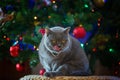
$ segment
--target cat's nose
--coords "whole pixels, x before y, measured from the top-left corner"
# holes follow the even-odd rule
[[[56,45],[60,48],[61,48],[61,45],[60,44]]]

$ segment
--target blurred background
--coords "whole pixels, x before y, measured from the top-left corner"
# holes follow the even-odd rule
[[[58,25],[63,27],[67,27],[70,26],[71,28],[70,35],[78,39],[81,43],[80,45],[84,48],[89,59],[90,65],[93,75],[106,75],[119,76],[120,78],[120,48],[119,50],[120,42],[120,10],[119,12],[120,6],[120,1],[118,0],[0,0],[0,79],[3,80],[18,80],[19,78],[29,74],[34,74],[35,72],[39,74],[39,68],[36,72],[35,68],[39,65],[38,52],[38,46],[41,40],[41,39],[45,32],[45,28],[52,27]]]

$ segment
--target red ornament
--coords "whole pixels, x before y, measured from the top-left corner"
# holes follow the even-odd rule
[[[10,38],[6,38],[7,41],[10,41]]]
[[[20,72],[24,71],[24,65],[23,64],[17,63],[16,66],[16,70]]]
[[[79,26],[77,27],[73,30],[73,35],[77,38],[84,38],[86,34],[86,30],[83,28],[85,27]]]
[[[18,37],[20,38],[18,39],[22,41],[24,39],[22,37]]]
[[[45,69],[41,69],[39,72],[40,75],[43,75],[45,73]]]
[[[93,48],[92,51],[95,52],[96,52],[96,48]]]
[[[39,28],[39,32],[43,35],[45,34],[45,29],[41,28],[40,30]]]
[[[17,57],[19,54],[19,46],[15,45],[17,46],[11,46],[10,49],[10,55],[14,57]]]

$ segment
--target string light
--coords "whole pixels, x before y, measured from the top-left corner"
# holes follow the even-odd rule
[[[88,45],[88,43],[85,44]]]
[[[115,51],[111,48],[110,47],[109,52],[113,52]]]
[[[49,20],[51,17],[52,16],[48,16]]]
[[[88,8],[88,5],[86,4],[83,6],[86,8]]]
[[[37,16],[34,16],[35,21],[37,18]]]
[[[36,51],[37,48],[34,44],[34,48]]]
[[[10,38],[6,38],[7,41],[10,41]]]
[[[120,65],[120,61],[118,64]]]
[[[95,12],[94,8],[93,10],[92,8],[92,12]]]
[[[93,48],[92,51],[95,52],[96,52],[96,48]]]
[[[101,19],[102,18],[98,18],[98,23],[97,24],[99,28],[101,24],[100,25]]]
[[[84,45],[84,44],[82,43],[80,44],[83,49]]]
[[[3,37],[4,38],[6,38],[5,34]]]
[[[15,41],[13,45],[17,45],[18,43],[18,41],[16,41],[16,43]]]
[[[57,1],[53,0],[52,3],[57,3],[55,2]]]
[[[99,26],[97,27],[100,27],[100,23],[96,24]]]
[[[39,49],[40,48],[35,49],[38,51]]]
[[[78,26],[83,27],[83,25],[81,24]]]

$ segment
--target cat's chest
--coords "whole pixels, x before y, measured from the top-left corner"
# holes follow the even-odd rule
[[[60,55],[58,56],[53,56],[48,58],[44,58],[43,62],[44,60],[45,62],[45,63],[52,67],[53,66],[57,65],[55,66],[60,65],[61,65],[67,62],[68,60],[69,62],[69,57],[64,55]]]
[[[43,64],[47,71],[50,71],[55,70],[60,66],[62,61],[58,59],[54,58],[50,59],[46,58],[45,60],[45,57],[43,61],[42,59]]]

